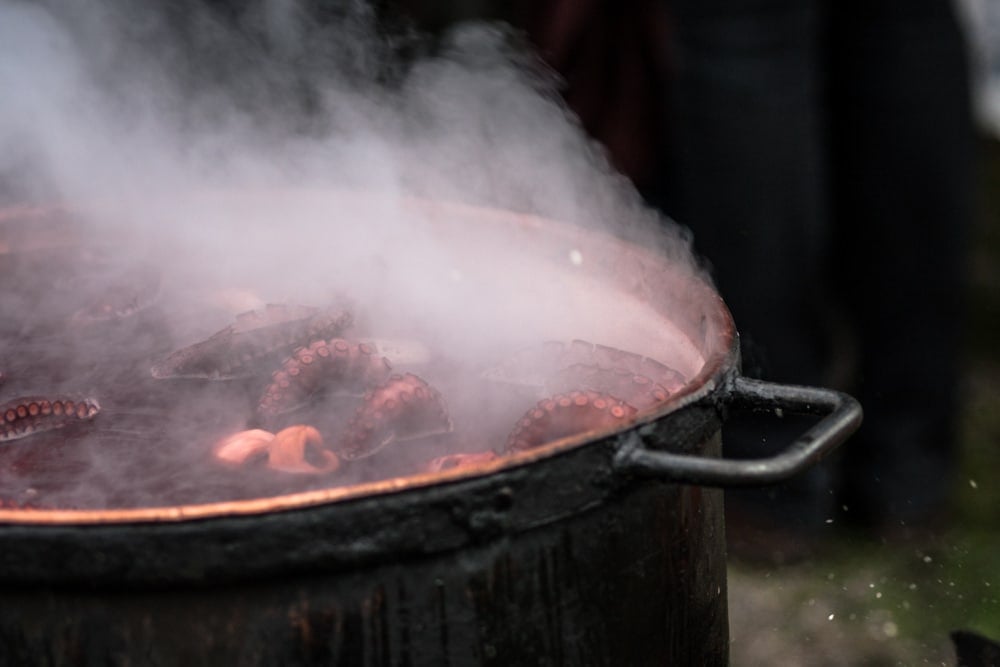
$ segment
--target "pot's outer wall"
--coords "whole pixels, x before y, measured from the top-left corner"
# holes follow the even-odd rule
[[[722,491],[638,480],[606,503],[553,524],[492,540],[472,548],[341,572],[316,572],[259,581],[168,590],[156,588],[122,591],[36,588],[3,590],[0,608],[0,655],[7,664],[78,665],[98,664],[385,665],[726,665],[728,640]],[[719,455],[719,433],[704,442],[703,454]]]

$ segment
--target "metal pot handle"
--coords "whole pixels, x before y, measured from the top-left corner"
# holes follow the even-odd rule
[[[674,482],[721,487],[765,485],[785,480],[817,462],[844,441],[861,425],[863,409],[852,396],[834,390],[774,383],[737,376],[732,382],[730,404],[734,409],[774,413],[779,416],[784,412],[802,415],[820,415],[822,419],[780,453],[770,458],[737,460],[671,453],[647,448],[641,436],[634,430],[629,433],[624,444],[615,457],[615,467],[624,472],[657,476]]]

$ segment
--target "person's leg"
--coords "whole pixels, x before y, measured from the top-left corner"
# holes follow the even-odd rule
[[[681,224],[693,229],[695,249],[709,260],[719,290],[732,312],[741,335],[745,374],[777,381],[817,385],[822,379],[829,338],[824,326],[823,266],[827,231],[825,181],[823,90],[820,47],[820,3],[812,0],[672,0],[675,78],[668,97],[672,105],[669,168],[665,173],[663,208]],[[727,492],[727,509],[760,515],[767,523],[801,532],[819,530],[830,515],[832,496],[828,469],[817,469],[783,486],[751,492]],[[806,429],[800,421],[732,420],[724,430],[726,456],[755,457],[772,454]]]
[[[824,337],[817,314],[826,231],[825,166],[819,43],[818,3],[808,0],[733,0],[726,2],[673,0],[676,78],[669,97],[673,105],[666,208],[675,219],[693,230],[695,249],[711,262],[713,278],[735,317],[743,340],[745,371],[775,380],[813,383],[821,379]]]
[[[861,354],[859,396],[865,411],[865,424],[847,447],[844,473],[847,513],[861,521],[883,526],[928,520],[944,502],[955,466],[954,430],[958,387],[963,245],[971,214],[973,141],[964,47],[951,4],[940,0],[857,0],[832,2],[830,38],[835,220],[839,252],[836,268],[856,326]]]

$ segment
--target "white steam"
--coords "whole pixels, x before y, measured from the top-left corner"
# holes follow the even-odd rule
[[[653,241],[676,261],[689,262],[685,235],[646,209],[626,180],[612,172],[603,156],[556,100],[552,78],[495,26],[467,25],[451,33],[431,56],[403,58],[398,51],[419,51],[420,40],[380,35],[376,15],[363,3],[352,3],[333,18],[294,0],[257,0],[240,10],[206,9],[212,3],[176,2],[156,9],[145,3],[88,0],[34,4],[8,1],[0,4],[0,179],[16,195],[45,201],[114,202],[115,216],[94,215],[94,225],[125,225],[166,252],[149,260],[207,284],[211,277],[245,286],[247,277],[258,276],[262,299],[315,297],[301,291],[320,282],[413,289],[413,299],[430,297],[414,277],[444,261],[435,239],[421,238],[395,204],[404,195],[463,201],[536,214]],[[191,192],[289,188],[349,189],[378,192],[382,215],[353,220],[329,210],[288,210],[272,218],[184,201]]]
[[[617,176],[563,110],[542,70],[509,45],[502,31],[486,25],[465,26],[451,34],[435,55],[406,61],[395,53],[390,39],[378,35],[375,17],[361,4],[322,26],[302,4],[289,0],[262,0],[239,12],[206,11],[199,3],[170,3],[175,9],[151,9],[147,3],[85,1],[55,5],[6,2],[0,6],[0,83],[4,101],[0,109],[0,171],[29,194],[73,200],[107,197],[140,199],[151,194],[196,188],[246,186],[352,186],[423,194],[434,198],[463,199],[589,224],[621,225],[644,214],[634,192]]]
[[[384,35],[374,11],[357,1],[334,17],[295,0],[257,0],[247,3],[149,3],[109,0],[30,2],[0,0],[0,204],[62,202],[83,212],[95,237],[117,239],[122,253],[159,268],[168,316],[194,295],[226,302],[219,313],[177,325],[175,345],[187,344],[224,326],[233,312],[274,300],[322,306],[342,295],[354,302],[370,331],[407,335],[418,321],[424,334],[435,325],[434,345],[474,355],[489,347],[483,340],[528,342],[550,336],[593,338],[603,332],[626,329],[635,309],[635,327],[652,340],[660,319],[643,320],[643,303],[607,293],[600,285],[566,294],[561,274],[536,265],[513,244],[505,249],[488,232],[479,248],[426,234],[425,213],[407,198],[461,202],[539,215],[634,238],[694,270],[686,234],[649,210],[557,100],[554,80],[497,25],[465,25],[431,49],[416,35]],[[586,270],[590,258],[567,248],[565,270]]]

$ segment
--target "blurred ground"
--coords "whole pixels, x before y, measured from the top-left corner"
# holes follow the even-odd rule
[[[980,202],[977,225],[970,243],[969,287],[961,445],[962,464],[953,495],[952,522],[938,534],[907,544],[880,543],[832,524],[819,556],[806,563],[772,568],[752,567],[731,561],[729,569],[731,660],[735,667],[757,665],[864,666],[901,665],[955,665],[955,657],[947,634],[954,629],[969,629],[1000,639],[1000,376],[1000,141],[983,139],[980,175]]]

